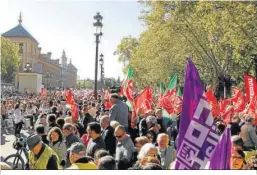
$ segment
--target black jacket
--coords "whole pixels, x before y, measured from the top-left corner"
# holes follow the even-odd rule
[[[94,120],[92,116],[88,113],[87,112],[84,116],[83,123],[85,131],[86,131],[88,123],[94,122]]]
[[[110,126],[109,126],[101,132],[103,133],[101,134],[106,146],[106,150],[110,152],[109,153],[112,155],[115,154],[116,148],[116,138],[114,136],[114,128],[113,128]]]
[[[86,131],[86,130],[82,124],[78,122],[79,123],[75,123],[75,125],[80,135],[80,137],[82,137],[84,133],[85,135]]]
[[[236,135],[238,135],[241,131],[239,124],[240,123],[233,122],[229,124],[231,124],[231,136]]]

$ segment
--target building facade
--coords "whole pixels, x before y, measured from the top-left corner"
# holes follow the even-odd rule
[[[27,64],[31,65],[32,69],[32,72],[42,74],[42,82],[45,88],[51,89],[60,88],[75,88],[77,80],[77,69],[72,63],[71,58],[69,64],[67,64],[68,60],[64,50],[60,59],[51,59],[52,52],[45,53],[41,53],[41,49],[37,40],[23,27],[22,22],[21,13],[18,22],[20,23],[15,27],[8,31],[2,34],[2,37],[8,38],[10,40],[15,44],[19,46],[19,55],[22,61],[19,67],[19,72],[24,72],[24,69]],[[18,87],[17,79],[19,78],[16,77],[15,83]]]

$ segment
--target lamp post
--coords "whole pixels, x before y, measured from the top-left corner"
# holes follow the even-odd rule
[[[30,63],[29,62],[25,65],[24,70],[24,72],[32,72],[32,67]]]
[[[103,81],[104,69],[103,64],[104,66],[104,60],[103,59],[104,55],[102,54],[101,53],[99,62],[101,70],[101,74],[99,75],[101,75],[100,80],[101,86],[100,87],[102,91],[103,85]]]
[[[94,91],[95,99],[97,99],[97,81],[98,65],[98,48],[102,34],[101,29],[102,31],[102,25],[103,27],[102,21],[103,17],[101,16],[99,12],[98,11],[97,15],[94,16],[94,19],[97,21],[93,23],[93,24],[96,30],[95,29],[96,43],[96,49],[95,64],[95,82]]]

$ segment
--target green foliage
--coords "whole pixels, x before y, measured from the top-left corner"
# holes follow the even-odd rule
[[[19,48],[8,39],[3,37],[1,37],[1,76],[2,82],[9,83],[13,83],[14,81],[15,75],[18,70],[19,65],[21,61],[18,53]]]
[[[140,35],[138,47],[130,52],[130,65],[133,67],[135,84],[138,87],[153,86],[157,86],[162,82],[167,87],[171,77],[176,73],[178,73],[179,86],[183,86],[184,80],[183,80],[186,61],[185,57],[190,56],[198,68],[201,78],[206,84],[210,84],[214,90],[218,84],[218,77],[222,75],[229,75],[234,79],[238,79],[244,75],[244,73],[249,73],[253,72],[253,63],[252,54],[257,54],[257,2],[251,1],[245,2],[233,1],[142,1],[142,12],[140,18],[148,28]],[[126,44],[123,42],[123,48],[127,48]]]
[[[77,85],[79,88],[88,89],[93,89],[94,86],[92,81],[88,80],[79,80],[77,81]]]

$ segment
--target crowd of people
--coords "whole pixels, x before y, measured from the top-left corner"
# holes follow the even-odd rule
[[[176,159],[177,145],[177,140],[179,132],[180,114],[175,117],[163,116],[163,109],[156,107],[155,109],[146,111],[143,114],[139,109],[137,112],[137,125],[133,129],[131,126],[131,117],[132,113],[125,102],[126,99],[116,94],[112,94],[110,100],[112,107],[109,109],[105,108],[104,101],[100,95],[96,101],[93,97],[87,97],[79,95],[74,95],[74,100],[78,106],[79,112],[77,117],[73,117],[73,114],[70,108],[65,102],[65,95],[53,93],[43,97],[39,95],[33,94],[5,98],[1,104],[2,127],[8,127],[7,120],[12,120],[14,124],[14,133],[17,138],[21,137],[21,129],[28,129],[35,133],[26,138],[29,151],[28,160],[26,164],[26,169],[56,170],[59,169],[85,169],[92,170],[96,169],[105,170],[162,170],[173,169],[174,163]],[[232,146],[231,169],[257,169],[257,155],[256,153],[257,141],[256,129],[254,125],[254,118],[248,115],[235,115],[231,124]],[[217,127],[217,131],[220,135],[224,132],[226,125],[220,117],[215,120]],[[6,168],[8,165],[1,163],[1,167]]]

